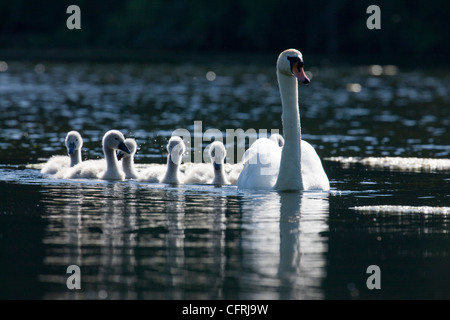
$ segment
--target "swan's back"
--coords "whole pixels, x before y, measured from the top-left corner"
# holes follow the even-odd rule
[[[237,182],[238,187],[244,189],[258,189],[265,190],[273,189],[278,177],[281,155],[281,149],[275,141],[265,138],[260,138],[254,142],[248,150],[244,154],[242,159],[243,167]]]
[[[73,167],[69,168],[61,173],[56,175],[57,178],[70,179],[100,179],[100,175],[106,170],[107,165],[105,159],[90,159],[92,160],[87,160],[80,163]]]
[[[190,163],[186,164],[185,173],[185,179],[184,184],[209,184],[213,180],[214,176],[213,168],[211,164],[205,163]]]
[[[138,177],[138,181],[143,182],[156,183],[160,183],[162,180],[166,172],[167,168],[167,166],[162,164],[150,164],[140,171]]]
[[[50,157],[46,163],[42,166],[41,172],[42,174],[46,174],[53,175],[64,169],[66,169],[70,167],[70,158],[67,156],[57,155],[53,155],[55,156]]]
[[[228,164],[229,168],[228,177],[230,184],[237,185],[237,182],[241,172],[243,169],[243,164],[240,162],[239,162],[235,164]]]

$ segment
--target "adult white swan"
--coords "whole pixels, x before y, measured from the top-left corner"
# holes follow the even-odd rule
[[[238,179],[238,187],[244,189],[272,189],[281,191],[298,190],[329,190],[330,186],[328,178],[322,166],[321,160],[312,146],[305,141],[301,140],[301,130],[298,100],[298,89],[297,79],[306,85],[310,82],[303,69],[304,64],[302,55],[297,49],[287,49],[280,54],[277,61],[277,75],[282,105],[282,118],[284,145],[281,149],[279,144],[270,139],[260,138],[244,153],[242,161],[244,167]]]
[[[67,133],[65,140],[65,145],[67,149],[68,156],[64,156],[60,155],[52,156],[44,165],[41,170],[41,174],[55,174],[59,172],[57,171],[68,169],[66,168],[72,167],[81,162],[82,162],[81,150],[83,145],[83,140],[79,132],[75,131],[71,131]]]
[[[122,150],[127,153],[131,153],[130,152],[124,143],[125,139],[122,133],[117,130],[111,130],[106,132],[102,140],[103,151],[105,158],[97,160],[90,160],[84,161],[71,168],[64,174],[63,178],[78,178],[93,179],[116,180],[125,180],[125,175],[119,165],[116,154],[116,150]]]
[[[279,134],[275,133],[276,134],[271,134],[270,138],[268,139],[270,139],[277,143],[279,147],[283,147],[284,145],[284,141],[285,143],[283,136]]]

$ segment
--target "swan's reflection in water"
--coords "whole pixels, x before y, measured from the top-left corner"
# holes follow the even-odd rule
[[[261,290],[252,290],[246,293],[242,298],[257,299],[319,299],[323,298],[321,283],[326,274],[325,255],[327,248],[327,238],[321,234],[328,231],[327,219],[329,211],[328,194],[307,192],[299,193],[279,193],[272,192],[253,197],[252,201],[246,201],[242,207],[244,225],[246,229],[242,236],[242,247],[245,257],[242,261],[245,272],[241,279],[243,288],[253,288],[260,285]]]
[[[45,299],[277,299],[322,299],[321,282],[325,275],[325,254],[328,240],[320,233],[327,231],[328,195],[319,193],[284,193],[242,194],[234,187],[216,188],[212,186],[173,186],[142,184],[132,182],[118,183],[100,182],[48,186],[43,193],[47,226],[43,242],[46,248],[44,271],[39,280],[47,289]],[[66,268],[72,264],[80,265],[82,290],[68,290]]]

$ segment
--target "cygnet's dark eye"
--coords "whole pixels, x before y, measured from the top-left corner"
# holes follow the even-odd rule
[[[212,149],[211,154],[212,157],[215,157],[215,149]]]

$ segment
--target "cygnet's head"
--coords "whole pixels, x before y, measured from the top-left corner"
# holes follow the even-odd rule
[[[284,145],[285,140],[284,139],[282,135],[275,133],[270,135],[270,140],[273,140],[279,147],[283,147]]]
[[[168,156],[171,162],[176,165],[180,165],[182,160],[182,155],[184,154],[185,150],[185,145],[181,137],[177,136],[172,136],[174,137],[171,137],[167,145],[167,150],[169,154]]]
[[[306,75],[303,69],[304,61],[301,52],[295,49],[289,49],[284,51],[279,55],[277,63],[277,69],[278,73],[287,76],[295,76],[298,80],[304,84],[309,84],[310,80]]]
[[[69,131],[65,139],[65,144],[68,151],[69,156],[70,155],[74,154],[77,150],[81,149],[83,142],[81,135],[76,131]]]
[[[121,132],[117,130],[111,130],[107,132],[106,132],[103,138],[102,144],[105,151],[107,149],[114,150],[121,150],[129,154],[131,153],[127,146],[125,144],[125,138]]]
[[[221,170],[222,167],[226,156],[226,149],[223,143],[219,141],[215,141],[210,145],[209,154],[215,170]]]
[[[125,146],[127,147],[130,152],[131,153],[127,153],[122,150],[119,149],[117,152],[117,159],[120,161],[122,158],[133,157],[137,150],[137,144],[135,140],[131,138],[127,138],[124,142]]]

